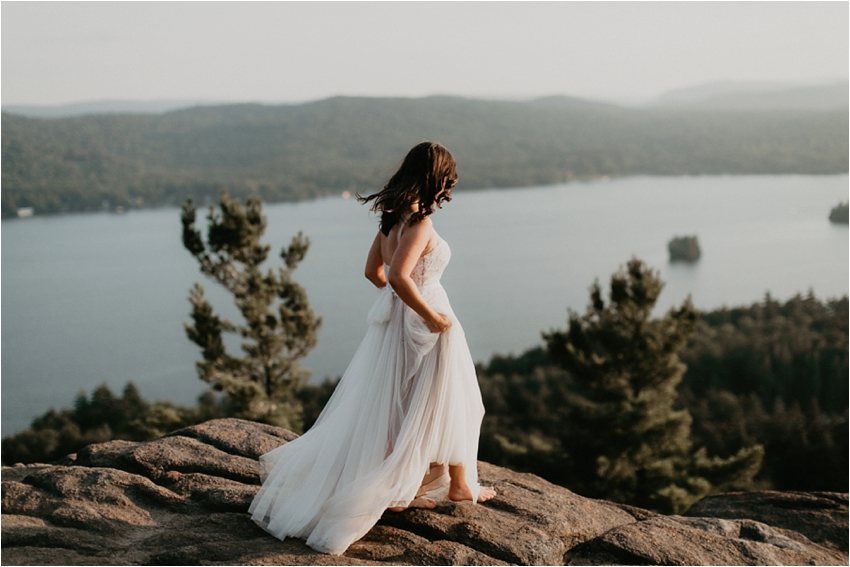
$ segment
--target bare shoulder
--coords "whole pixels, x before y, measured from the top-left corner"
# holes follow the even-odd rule
[[[433,221],[428,217],[425,218],[405,229],[410,231],[409,240],[411,244],[421,255],[429,253],[434,248],[434,238],[435,232],[433,228]]]
[[[430,217],[426,217],[413,224],[407,224],[404,229],[405,233],[410,233],[418,235],[419,237],[424,236],[429,236],[433,230],[433,223]]]

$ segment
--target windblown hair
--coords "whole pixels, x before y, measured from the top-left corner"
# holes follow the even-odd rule
[[[434,207],[441,208],[442,202],[451,200],[450,191],[457,181],[456,164],[448,150],[436,142],[424,141],[412,148],[407,154],[398,170],[390,179],[381,191],[366,197],[356,196],[361,203],[373,202],[370,210],[381,213],[380,230],[385,236],[411,209],[412,205],[418,204],[418,211],[410,214],[409,224],[415,224],[434,212]]]

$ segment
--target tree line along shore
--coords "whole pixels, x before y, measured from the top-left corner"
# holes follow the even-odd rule
[[[239,199],[254,194],[269,202],[311,199],[345,191],[367,193],[381,186],[394,169],[387,156],[401,156],[405,149],[425,138],[437,140],[451,149],[459,164],[459,189],[544,185],[603,176],[749,174],[835,174],[848,172],[848,110],[739,110],[672,108],[631,108],[564,97],[553,97],[523,102],[475,100],[453,97],[431,97],[418,99],[338,97],[310,103],[290,105],[241,104],[197,107],[156,114],[104,114],[57,118],[33,118],[4,112],[2,116],[2,216],[15,216],[20,209],[42,214],[178,205],[190,194],[200,201],[214,200],[223,188]]]

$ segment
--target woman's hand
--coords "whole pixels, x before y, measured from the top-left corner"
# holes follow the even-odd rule
[[[441,333],[449,329],[452,324],[444,314],[437,313],[435,317],[425,321],[427,326],[431,332],[436,333]]]

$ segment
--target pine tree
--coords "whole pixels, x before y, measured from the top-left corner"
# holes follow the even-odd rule
[[[268,256],[271,247],[260,242],[266,228],[266,220],[262,213],[262,200],[255,196],[249,197],[244,208],[239,200],[232,200],[222,191],[217,214],[214,204],[209,206],[207,240],[205,244],[195,225],[195,210],[190,198],[183,206],[183,245],[200,262],[200,271],[230,291],[245,323],[240,325],[217,316],[204,296],[204,288],[196,283],[190,294],[193,324],[184,323],[188,337],[202,348],[203,360],[196,363],[200,378],[211,384],[214,390],[224,392],[232,415],[299,430],[300,425],[300,406],[294,394],[310,373],[297,364],[316,344],[321,318],[316,317],[309,305],[305,290],[292,279],[292,274],[309,249],[309,240],[299,232],[280,253],[285,266],[262,273],[261,266]],[[244,356],[234,356],[228,353],[223,338],[223,333],[234,333],[241,337]]]
[[[698,315],[689,298],[678,308],[673,308],[661,319],[652,319],[651,314],[664,284],[657,274],[635,258],[611,277],[610,302],[604,303],[598,282],[591,287],[591,302],[583,316],[570,312],[568,330],[545,334],[549,355],[556,364],[569,372],[577,389],[567,400],[560,441],[568,456],[565,466],[569,467],[570,488],[589,496],[606,498],[667,513],[680,512],[707,493],[749,482],[758,471],[763,453],[761,446],[746,449],[727,459],[709,458],[704,449],[693,452],[690,437],[691,416],[687,411],[675,409],[676,389],[686,369],[677,356],[694,332]]]

